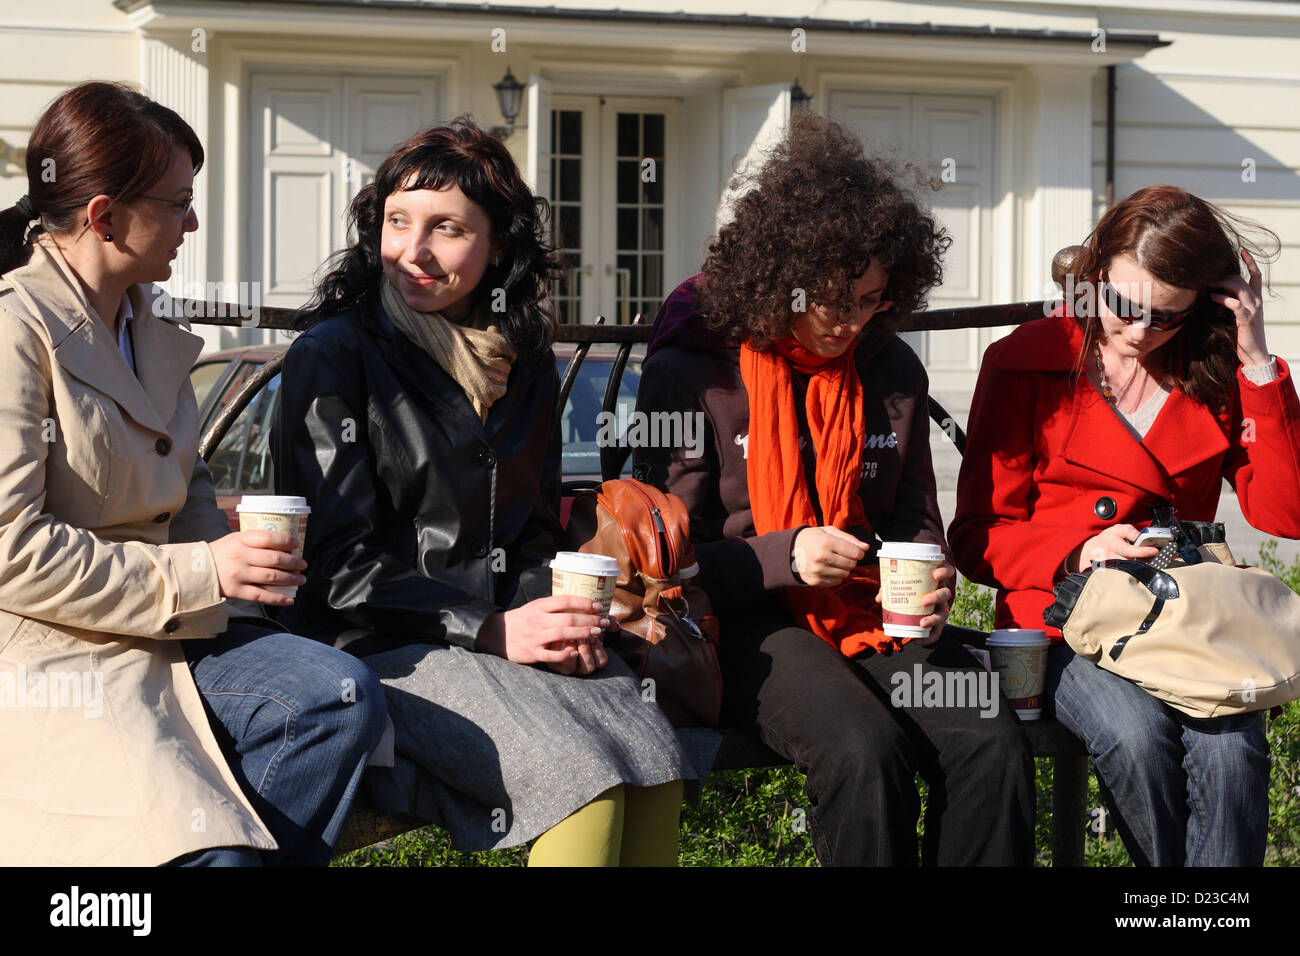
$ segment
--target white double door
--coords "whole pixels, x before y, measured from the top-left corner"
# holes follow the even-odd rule
[[[530,131],[530,162],[536,191],[552,202],[552,239],[561,262],[562,276],[553,293],[553,305],[559,322],[591,323],[601,314],[609,324],[630,322],[639,313],[646,324],[652,321],[679,270],[678,206],[682,175],[678,160],[678,100],[553,94],[534,76],[530,115],[544,119],[537,129]]]
[[[314,278],[331,253],[347,245],[346,209],[358,190],[373,180],[377,167],[397,143],[436,124],[441,114],[441,86],[439,78],[425,75],[310,73],[267,70],[250,72],[248,138],[245,172],[249,201],[246,221],[244,274],[259,282],[264,305],[295,308],[311,297]]]

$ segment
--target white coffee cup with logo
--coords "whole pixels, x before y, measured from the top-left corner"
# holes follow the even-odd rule
[[[558,552],[550,562],[553,595],[574,595],[591,599],[600,603],[603,615],[608,616],[620,570],[618,559],[610,556],[577,552]]]
[[[1039,629],[1000,629],[992,632],[986,643],[994,670],[998,673],[1001,692],[1022,721],[1040,720],[1045,682],[1048,650],[1050,643],[1044,631]]]
[[[919,603],[922,597],[938,588],[932,573],[944,564],[945,558],[941,547],[935,544],[907,542],[884,542],[878,552],[884,633],[891,637],[922,639],[930,636],[931,628],[919,626],[922,619],[935,613],[934,606]]]
[[[301,559],[303,543],[306,537],[307,523],[311,510],[305,498],[297,496],[255,495],[244,495],[236,507],[240,520],[240,531],[265,530],[281,532],[295,538],[299,543],[293,554]],[[267,590],[293,597],[298,591],[298,586],[270,586]]]

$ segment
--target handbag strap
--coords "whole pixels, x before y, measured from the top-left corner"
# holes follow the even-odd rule
[[[1105,563],[1104,568],[1122,571],[1133,577],[1146,587],[1155,598],[1168,600],[1177,599],[1180,595],[1177,582],[1170,574],[1147,563],[1126,559]]]
[[[1130,638],[1146,633],[1153,626],[1160,614],[1167,600],[1177,599],[1180,595],[1176,580],[1165,571],[1145,563],[1129,560],[1123,560],[1105,566],[1126,572],[1143,584],[1153,594],[1155,600],[1150,610],[1136,631],[1117,640],[1110,650],[1109,655],[1112,660],[1117,660]]]

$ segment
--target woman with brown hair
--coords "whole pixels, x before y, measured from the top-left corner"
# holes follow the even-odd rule
[[[915,355],[893,332],[898,318],[918,308],[941,277],[940,259],[950,240],[886,163],[864,156],[861,144],[828,119],[800,113],[769,160],[741,188],[733,219],[712,242],[702,274],[675,289],[657,318],[638,390],[638,410],[703,416],[703,449],[647,448],[636,451],[634,475],[684,499],[704,587],[719,613],[726,725],[756,729],[763,742],[807,775],[812,843],[822,864],[916,864],[919,771],[930,784],[921,862],[940,865],[1027,864],[1033,849],[1032,761],[1024,734],[983,669],[945,629],[954,571],[945,559],[924,602],[933,611],[916,622],[929,636],[894,640],[882,631],[878,568],[871,566],[883,540],[944,546],[929,447],[926,373]],[[921,685],[973,686],[984,678],[987,706],[921,695]]]
[[[397,735],[393,766],[373,769],[367,779],[371,799],[383,811],[417,815],[447,829],[459,850],[506,848],[534,839],[530,864],[675,865],[683,778],[696,775],[657,705],[644,699],[627,664],[605,653],[599,604],[574,596],[551,596],[549,561],[563,545],[559,521],[560,441],[555,419],[559,388],[546,295],[555,261],[545,239],[547,204],[528,191],[506,146],[466,119],[419,133],[397,147],[353,201],[349,214],[357,239],[333,261],[284,363],[281,410],[272,436],[280,493],[306,496],[313,509],[304,552],[314,569],[292,612],[296,628],[364,658],[385,684]]]
[[[199,227],[192,206],[194,177],[204,153],[191,127],[173,111],[122,85],[86,82],[58,96],[34,125],[27,151],[27,194],[0,215],[0,600],[0,862],[11,864],[326,864],[367,761],[385,726],[382,688],[364,666],[338,651],[283,632],[258,607],[292,602],[272,589],[303,582],[289,536],[261,531],[231,533],[198,450],[197,408],[187,374],[203,343],[174,320],[171,301],[153,283],[166,280],[184,235]]]
[[[1179,520],[1212,521],[1225,479],[1235,488],[1246,519],[1263,532],[1300,538],[1300,404],[1285,361],[1269,355],[1265,344],[1261,275],[1240,223],[1207,202],[1171,185],[1138,190],[1106,212],[1075,258],[1065,287],[1073,293],[1053,316],[1026,324],[986,350],[970,414],[969,437],[959,480],[957,511],[949,533],[958,568],[969,578],[997,588],[997,626],[1040,628],[1056,582],[1098,560],[1153,558],[1158,550],[1134,544],[1141,526],[1152,524],[1153,508],[1173,508]],[[1058,717],[1090,750],[1107,805],[1135,862],[1152,865],[1260,865],[1267,838],[1269,757],[1262,713],[1195,720],[1071,651],[1050,626],[1048,687]]]

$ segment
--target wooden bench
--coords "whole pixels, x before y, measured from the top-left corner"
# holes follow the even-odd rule
[[[1083,862],[1086,798],[1089,768],[1086,748],[1056,720],[1045,719],[1024,724],[1035,757],[1051,758],[1053,764],[1051,857],[1054,866],[1081,866]],[[560,325],[555,341],[578,344],[562,378],[559,408],[561,414],[583,360],[593,344],[614,344],[620,347],[608,378],[602,408],[606,413],[615,410],[622,375],[633,347],[649,342],[649,325]],[[923,312],[905,319],[899,331],[930,331],[1013,326],[1045,315],[1042,301]],[[416,817],[381,815],[358,801],[335,848],[337,853],[349,852],[427,825]],[[713,770],[746,770],[789,765],[748,731],[726,730]],[[206,459],[218,447],[225,432],[264,385],[278,374],[283,363],[283,355],[273,358],[248,379],[202,437],[199,452]],[[219,303],[185,303],[186,315],[217,316],[192,320],[197,324],[239,326],[238,310]],[[929,415],[963,454],[967,437],[955,421],[932,396]],[[601,475],[604,480],[618,476],[628,455],[627,448],[600,447]],[[291,330],[292,310],[263,308],[255,327],[266,329]],[[964,642],[982,646],[987,634],[962,628]],[[565,483],[566,494],[590,484]]]

